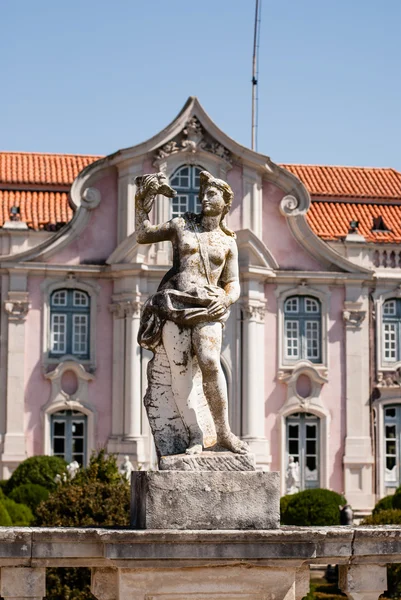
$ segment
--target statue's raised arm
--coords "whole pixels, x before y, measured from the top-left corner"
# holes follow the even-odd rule
[[[170,222],[158,225],[152,225],[149,220],[148,216],[153,206],[155,198],[159,194],[172,198],[177,194],[169,185],[167,177],[162,173],[156,174],[146,175],[137,177],[135,181],[137,188],[135,199],[135,224],[138,243],[154,243],[171,239],[172,229]]]
[[[176,194],[163,174],[146,175],[137,179],[136,210],[137,239],[140,244],[169,240],[173,243],[173,267],[164,277],[156,293],[147,300],[142,315],[138,340],[140,345],[156,353],[148,372],[149,385],[145,400],[159,456],[183,452],[196,455],[209,445],[241,454],[249,452],[248,446],[231,432],[228,420],[227,386],[220,360],[223,324],[229,318],[229,307],[238,300],[240,293],[238,269],[238,256],[234,233],[228,229],[225,219],[234,197],[230,185],[203,170],[200,174],[200,198],[202,209],[200,214],[186,213],[161,225],[151,225],[148,216],[157,193],[171,198]],[[178,440],[170,445],[160,432],[164,426],[154,406],[164,410],[167,400],[166,385],[161,392],[160,381],[168,382],[171,403],[181,424],[171,427],[172,416],[165,420],[165,436],[176,435]],[[200,417],[202,402],[211,417],[212,428],[204,426]],[[194,383],[198,371],[201,386]],[[161,364],[166,372],[160,380]],[[164,393],[163,404],[158,396]]]

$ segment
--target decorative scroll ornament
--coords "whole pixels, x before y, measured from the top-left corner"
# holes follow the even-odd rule
[[[93,187],[89,187],[84,190],[82,194],[82,206],[89,210],[95,209],[100,203],[101,199],[101,195],[98,189]]]
[[[5,310],[9,316],[10,321],[24,321],[26,317],[30,307],[29,301],[6,301],[4,307],[5,305]]]
[[[189,119],[181,133],[177,137],[166,144],[156,151],[154,163],[156,167],[158,162],[174,154],[181,152],[194,153],[198,150],[202,150],[215,155],[223,159],[227,163],[232,164],[232,156],[229,150],[219,143],[210,138],[207,135],[196,116],[194,116]]]
[[[295,212],[298,207],[299,207],[299,203],[298,199],[294,196],[290,195],[285,195],[282,199],[280,203],[280,212],[285,216],[291,216],[296,213]]]
[[[362,323],[366,317],[366,311],[358,310],[343,310],[343,318],[346,326],[352,329],[359,329]]]
[[[138,301],[124,300],[116,301],[109,305],[109,308],[111,312],[116,318],[121,319],[127,317],[139,317],[141,313],[142,303]]]

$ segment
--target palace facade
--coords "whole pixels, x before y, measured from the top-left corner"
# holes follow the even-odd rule
[[[227,225],[237,233],[242,294],[225,327],[222,360],[229,391],[230,418],[233,430],[250,444],[260,468],[282,471],[282,494],[288,492],[285,474],[290,460],[298,465],[298,489],[322,487],[344,492],[349,503],[361,513],[371,510],[377,498],[393,492],[401,482],[401,174],[393,169],[273,164],[270,158],[237,144],[216,126],[196,99],[191,97],[175,120],[150,140],[106,157],[4,152],[0,153],[0,276],[1,287],[0,350],[0,476],[6,479],[20,462],[33,454],[54,454],[85,464],[92,450],[103,447],[146,467],[154,465],[155,456],[142,401],[146,388],[146,369],[152,354],[138,347],[137,338],[141,308],[171,264],[171,249],[167,243],[148,246],[137,245],[134,227],[135,177],[159,170],[165,172],[179,195],[172,200],[158,196],[152,215],[156,223],[198,208],[199,172],[204,169],[229,182],[235,195]]]

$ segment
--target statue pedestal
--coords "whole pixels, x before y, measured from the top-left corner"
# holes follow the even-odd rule
[[[206,451],[199,454],[190,455],[188,454],[181,454],[166,456],[162,456],[159,460],[159,469],[163,471],[234,471],[256,471],[255,454],[250,454],[242,455],[233,453],[228,451]]]
[[[131,526],[136,529],[216,530],[275,529],[279,527],[280,476],[278,472],[236,471],[216,471],[175,471],[133,472],[131,482]]]

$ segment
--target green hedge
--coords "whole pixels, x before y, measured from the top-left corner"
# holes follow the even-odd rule
[[[40,485],[51,491],[56,488],[55,478],[57,474],[61,474],[65,472],[66,462],[63,458],[52,456],[34,456],[23,461],[17,468],[7,482],[4,490],[7,496],[16,488],[27,483]]]
[[[13,489],[9,496],[13,500],[18,503],[24,504],[28,506],[33,513],[35,513],[38,506],[41,502],[47,500],[49,494],[49,490],[42,486],[38,484],[27,483],[19,486]]]
[[[17,526],[29,526],[33,523],[34,517],[32,512],[29,507],[23,504],[16,503],[14,500],[7,498],[2,501],[2,503],[6,509],[12,521],[12,525]]]
[[[308,526],[321,526],[340,525],[340,506],[347,504],[344,496],[330,490],[317,488],[303,491],[292,495],[281,504],[284,509],[281,515],[281,523],[285,525]]]
[[[379,500],[376,504],[373,510],[372,514],[375,515],[382,511],[392,509],[393,507],[393,500],[394,496],[393,495],[389,495]]]

